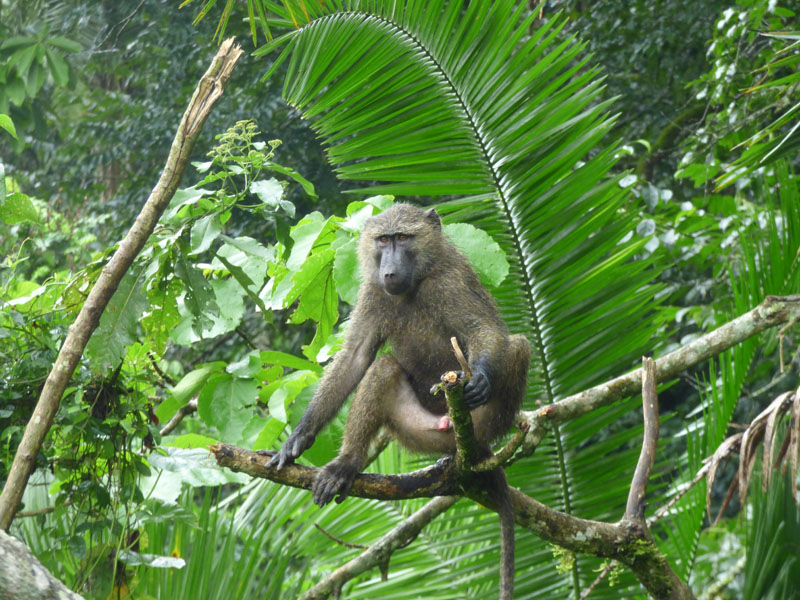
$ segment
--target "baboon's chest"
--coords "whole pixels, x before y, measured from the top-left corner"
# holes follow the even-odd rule
[[[442,373],[459,368],[451,347],[450,339],[454,333],[448,330],[441,321],[437,321],[424,315],[419,315],[412,321],[404,321],[389,337],[392,353],[405,370],[420,400],[430,408],[438,411],[440,402],[434,400],[428,393],[431,386],[439,382]]]

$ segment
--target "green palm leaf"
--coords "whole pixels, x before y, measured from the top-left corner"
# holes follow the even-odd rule
[[[615,162],[615,146],[597,146],[613,124],[597,70],[586,67],[582,46],[561,35],[564,19],[554,18],[533,29],[537,13],[508,0],[481,2],[408,0],[403,2],[401,1],[304,2],[311,15],[305,24],[271,43],[266,51],[284,45],[273,66],[288,61],[283,97],[298,109],[320,135],[341,179],[363,182],[353,193],[384,193],[420,197],[449,196],[438,208],[447,220],[468,221],[486,230],[506,250],[512,272],[494,292],[510,328],[528,335],[534,347],[529,401],[552,402],[586,387],[627,366],[649,345],[655,330],[647,317],[654,304],[653,266],[635,259],[642,242],[622,240],[633,228],[625,209],[628,196],[608,172]],[[603,427],[589,420],[555,431],[552,446],[541,447],[536,456],[510,470],[511,481],[553,506],[569,510],[575,502],[574,490],[588,488],[599,470],[586,469],[571,451]],[[567,583],[577,591],[595,575],[577,567],[564,579],[550,568],[518,582],[518,597],[541,592],[543,577],[554,590]],[[584,516],[621,514],[626,499],[621,493],[579,510]],[[623,472],[632,472],[635,456],[606,458]],[[523,535],[530,556],[544,557],[544,545]],[[480,520],[479,509],[465,509],[459,518]],[[485,534],[497,537],[496,520]],[[518,551],[520,565],[533,568]],[[460,576],[469,578],[475,573],[463,568]],[[496,559],[484,557],[484,564],[496,564]]]

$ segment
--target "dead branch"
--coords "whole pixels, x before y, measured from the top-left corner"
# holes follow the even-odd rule
[[[168,434],[188,415],[197,411],[197,399],[193,398],[178,410],[168,422],[160,431],[160,435],[164,436]]]
[[[94,284],[74,323],[70,327],[67,336],[45,384],[19,446],[0,499],[0,529],[8,530],[21,499],[37,455],[51,426],[64,392],[92,333],[96,328],[103,312],[125,274],[153,231],[159,218],[175,193],[188,163],[191,152],[202,126],[220,96],[243,50],[230,39],[221,45],[208,70],[200,80],[178,128],[163,171],[159,180],[128,233]]]
[[[651,358],[643,357],[642,366],[643,375],[642,380],[642,393],[644,420],[644,438],[640,455],[634,474],[628,498],[625,514],[625,518],[632,521],[644,522],[644,513],[645,507],[644,500],[646,489],[655,459],[658,441],[659,425],[659,416],[655,374],[655,363]]]
[[[440,496],[432,500],[368,548],[360,555],[340,567],[300,597],[300,600],[313,600],[327,597],[338,592],[345,583],[362,573],[376,566],[383,567],[387,565],[389,558],[394,551],[406,546],[416,538],[422,530],[426,526],[435,518],[455,504],[461,496]]]

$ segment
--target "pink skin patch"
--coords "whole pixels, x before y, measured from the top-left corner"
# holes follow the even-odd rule
[[[449,415],[444,415],[439,419],[438,426],[438,431],[449,431],[452,427],[452,422]]]

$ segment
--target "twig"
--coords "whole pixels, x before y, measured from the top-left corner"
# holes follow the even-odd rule
[[[347,542],[336,537],[321,527],[318,523],[314,523],[314,526],[322,533],[338,544],[351,549],[364,549],[368,548],[368,546],[357,544]]]
[[[173,386],[177,383],[172,377],[167,374],[159,367],[158,363],[157,358],[153,352],[148,352],[147,356],[153,369],[159,377],[161,379],[169,385]]]
[[[473,470],[477,472],[490,471],[505,465],[521,445],[524,440],[529,428],[528,424],[520,422],[518,430],[507,444],[500,450],[488,458],[479,462],[473,466]]]
[[[39,399],[19,445],[0,499],[0,529],[7,530],[18,507],[38,453],[51,426],[64,392],[92,333],[98,325],[102,314],[122,279],[154,230],[158,220],[176,191],[190,158],[191,152],[202,126],[216,102],[221,96],[226,83],[243,51],[230,38],[221,45],[209,68],[198,84],[177,130],[166,164],[159,180],[128,233],[102,271],[69,331],[40,395]]]
[[[184,417],[197,411],[197,399],[193,398],[178,410],[168,422],[160,431],[160,435],[164,436],[170,433],[182,421]]]
[[[422,530],[426,526],[435,518],[452,506],[459,500],[460,496],[442,496],[433,499],[403,522],[385,535],[377,542],[369,547],[360,555],[340,567],[300,597],[300,600],[314,600],[328,597],[332,593],[337,593],[347,581],[376,566],[384,566],[388,564],[388,559],[395,550],[406,546],[416,538]]]
[[[465,375],[467,380],[469,380],[472,378],[472,374],[471,369],[466,358],[461,349],[456,337],[451,337],[451,344],[456,358],[461,368]]]
[[[624,518],[634,521],[644,522],[644,514],[645,506],[644,499],[647,486],[654,462],[658,443],[659,423],[658,405],[655,374],[655,363],[652,358],[642,357],[642,395],[644,419],[644,437],[639,459],[635,470],[629,494]]]
[[[48,514],[55,511],[57,507],[53,505],[39,509],[27,511],[20,511],[16,513],[15,518],[22,518],[33,517]]]
[[[617,564],[617,560],[612,560],[608,562],[603,570],[592,583],[583,593],[578,600],[585,600],[589,595],[599,584],[611,571]]]

